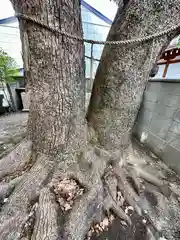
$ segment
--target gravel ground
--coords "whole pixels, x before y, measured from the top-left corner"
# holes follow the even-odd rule
[[[0,155],[4,153],[3,152],[8,150],[8,148],[12,147],[23,138],[24,134],[25,136],[27,122],[28,114],[26,113],[21,113],[23,112],[19,113],[15,113],[5,114],[0,116]]]

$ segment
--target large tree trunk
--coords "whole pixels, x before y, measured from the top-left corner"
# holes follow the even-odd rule
[[[90,125],[94,127],[96,132],[99,143],[108,150],[121,149],[127,146],[132,132],[132,128],[138,112],[142,97],[143,92],[153,65],[162,51],[177,32],[173,32],[167,36],[165,35],[157,39],[152,40],[136,44],[120,45],[105,45],[101,60],[96,75],[89,107],[87,118]],[[142,38],[145,36],[154,34],[178,24],[179,20],[178,12],[180,7],[178,1],[143,1],[129,0],[125,2],[123,9],[120,6],[108,36],[107,40],[111,41]]]
[[[105,46],[103,54],[94,85],[90,104],[87,116],[87,126],[86,128],[84,107],[85,101],[84,60],[83,45],[81,41],[57,34],[53,31],[34,22],[20,17],[19,21],[23,50],[24,66],[31,98],[28,128],[28,137],[12,152],[1,160],[0,168],[1,178],[5,177],[6,183],[0,183],[0,196],[2,200],[8,197],[2,207],[0,214],[0,239],[14,240],[19,239],[52,239],[83,240],[87,233],[92,223],[101,221],[104,209],[108,213],[110,209],[118,216],[131,224],[131,220],[124,212],[121,207],[123,201],[118,201],[117,192],[121,192],[125,200],[141,215],[140,196],[142,178],[157,186],[162,190],[163,181],[142,170],[140,164],[145,161],[137,161],[137,157],[131,149],[131,133],[140,103],[142,94],[152,66],[161,48],[165,45],[173,35],[161,37],[157,40],[134,45],[122,46]],[[173,1],[162,0],[159,6],[156,0],[148,1],[135,1],[126,1],[124,6],[120,6],[109,35],[108,40],[122,40],[140,37],[153,33],[154,29],[158,31],[178,23],[180,19],[179,12],[180,6]],[[82,37],[79,0],[53,1],[34,0],[30,1],[20,0],[11,0],[17,14],[23,14],[57,30],[62,30],[70,34]],[[7,167],[3,168],[5,162]]]
[[[80,139],[83,130],[84,122],[84,92],[85,86],[83,65],[84,57],[84,50],[82,42],[76,41],[51,32],[46,29],[39,26],[30,21],[26,21],[20,18],[20,29],[22,42],[24,45],[24,50],[23,54],[25,71],[25,76],[27,76],[27,88],[30,92],[30,109],[28,131],[33,144],[33,149],[46,154],[55,155],[66,145],[71,143],[73,138]],[[43,1],[38,1],[34,0],[28,3],[23,1],[12,1],[16,12],[22,14],[32,17],[55,29],[64,31],[77,36],[82,37],[82,32],[80,10],[80,4],[78,0],[74,1],[67,1],[63,3],[59,1],[55,2]],[[74,144],[80,144],[76,140]]]
[[[30,91],[30,109],[28,127],[28,139],[23,142],[11,153],[1,161],[1,177],[8,176],[11,174],[11,178],[24,174],[16,189],[12,193],[7,203],[2,209],[0,219],[1,225],[6,222],[0,230],[0,239],[17,239],[23,227],[23,223],[28,215],[27,210],[31,202],[35,202],[39,195],[39,191],[50,181],[57,165],[57,160],[61,161],[63,152],[69,153],[81,148],[85,143],[85,91],[84,68],[84,49],[83,42],[73,40],[47,30],[32,22],[19,18],[20,31],[23,48],[23,54],[25,74],[27,85],[27,90]],[[55,29],[64,31],[77,36],[82,37],[82,31],[80,9],[80,4],[79,0],[71,1],[39,1],[35,0],[31,1],[18,1],[14,0],[12,3],[17,14],[23,14],[34,18]],[[9,195],[10,191],[8,189],[5,195]],[[43,194],[49,194],[47,190]],[[31,155],[28,153],[31,148]]]

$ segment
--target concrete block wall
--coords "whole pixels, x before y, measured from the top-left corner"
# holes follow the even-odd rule
[[[178,173],[180,174],[180,80],[170,80],[163,79],[159,80],[150,80],[147,85],[144,94],[142,103],[137,118],[134,128],[134,133],[137,138],[142,142],[143,142],[169,166]]]

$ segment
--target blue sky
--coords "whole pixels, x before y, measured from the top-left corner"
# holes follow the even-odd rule
[[[103,14],[112,20],[113,20],[116,12],[117,8],[116,4],[108,0],[84,0],[91,5]],[[0,0],[0,19],[8,17],[14,15],[14,11],[11,4],[9,0]]]

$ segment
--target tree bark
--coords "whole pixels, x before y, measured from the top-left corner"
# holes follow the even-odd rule
[[[131,137],[132,130],[139,108],[142,99],[142,95],[150,74],[153,65],[163,50],[171,40],[178,32],[173,32],[168,35],[164,35],[160,38],[136,44],[120,45],[105,45],[101,60],[96,75],[92,92],[87,118],[89,125],[95,129],[98,140],[100,144],[109,150],[122,149],[129,145],[129,141]],[[119,8],[109,33],[107,40],[112,41],[142,38],[169,28],[179,23],[179,16],[178,12],[180,9],[179,1],[169,1],[165,0],[157,1],[156,0],[148,1],[129,0],[124,2],[124,6]]]
[[[42,214],[55,211],[53,206],[51,209],[51,198],[48,192],[50,188],[41,194],[41,190],[51,181],[52,177],[56,171],[57,163],[63,160],[62,155],[76,151],[84,146],[86,142],[85,133],[85,91],[84,68],[84,49],[83,42],[68,38],[50,31],[30,21],[19,18],[20,32],[23,50],[23,55],[25,75],[27,84],[27,90],[30,91],[30,109],[28,125],[28,139],[18,145],[13,152],[3,158],[0,168],[1,177],[6,176],[7,180],[11,175],[9,185],[2,186],[0,196],[6,196],[11,192],[7,202],[2,207],[0,215],[0,239],[18,239],[30,233],[25,232],[26,227],[26,223],[29,219],[28,211],[31,216],[31,210],[29,211],[38,200],[40,193],[39,210]],[[17,14],[22,14],[36,19],[54,29],[61,30],[82,38],[82,30],[79,0],[57,1],[44,1],[35,0],[31,1],[17,0],[11,0]],[[41,220],[38,220],[39,215],[37,212],[35,227],[38,230],[33,232],[33,238],[38,239],[41,233]],[[57,232],[53,223],[50,230],[41,235],[41,239],[45,239],[50,232]],[[17,176],[23,176],[20,182],[11,183],[11,180]],[[41,205],[47,205],[47,210],[41,211]]]
[[[20,32],[24,50],[23,55],[26,80],[27,80],[27,88],[30,92],[30,110],[28,127],[30,138],[33,143],[33,147],[34,151],[41,152],[52,155],[55,155],[63,149],[67,144],[71,145],[74,139],[80,139],[73,142],[74,147],[79,147],[79,143],[83,137],[84,117],[85,81],[84,80],[84,48],[82,42],[73,40],[51,32],[30,21],[26,21],[20,18]],[[80,11],[80,4],[78,0],[74,1],[69,0],[64,2],[58,1],[48,2],[50,1],[40,1],[34,0],[30,2],[24,1],[18,1],[14,0],[13,3],[16,13],[20,13],[36,19],[54,29],[61,30],[77,36],[82,37],[82,31]]]
[[[0,213],[0,239],[13,240],[25,239],[42,240],[52,239],[75,240],[83,240],[92,224],[102,221],[103,212],[109,213],[110,209],[119,217],[131,224],[131,219],[125,213],[122,206],[124,201],[119,201],[117,197],[119,191],[128,204],[133,206],[138,213],[142,215],[140,194],[141,186],[147,181],[161,188],[164,182],[140,167],[147,161],[142,160],[140,153],[135,155],[130,141],[132,129],[138,110],[144,88],[148,78],[151,67],[161,49],[175,35],[165,36],[156,40],[135,45],[121,46],[105,46],[100,65],[97,72],[87,116],[88,128],[86,124],[84,107],[85,103],[84,52],[83,42],[56,33],[30,20],[26,20],[20,17],[19,21],[23,51],[24,67],[31,98],[28,128],[28,139],[16,147],[14,152],[3,159],[0,165],[0,177],[6,177],[12,175],[10,179],[4,179],[9,182],[0,185],[0,198],[8,197],[2,205]],[[179,13],[180,5],[171,0],[160,0],[161,4],[155,0],[149,1],[132,0],[123,2],[120,6],[107,40],[123,40],[146,36],[153,33],[155,28],[157,32],[178,23],[180,19]],[[80,10],[80,2],[76,0],[59,1],[37,0],[28,1],[22,0],[11,0],[17,14],[23,14],[39,21],[54,29],[62,30],[70,34],[82,37],[82,32]],[[6,168],[2,167],[7,160]],[[27,145],[27,153],[23,147]]]

